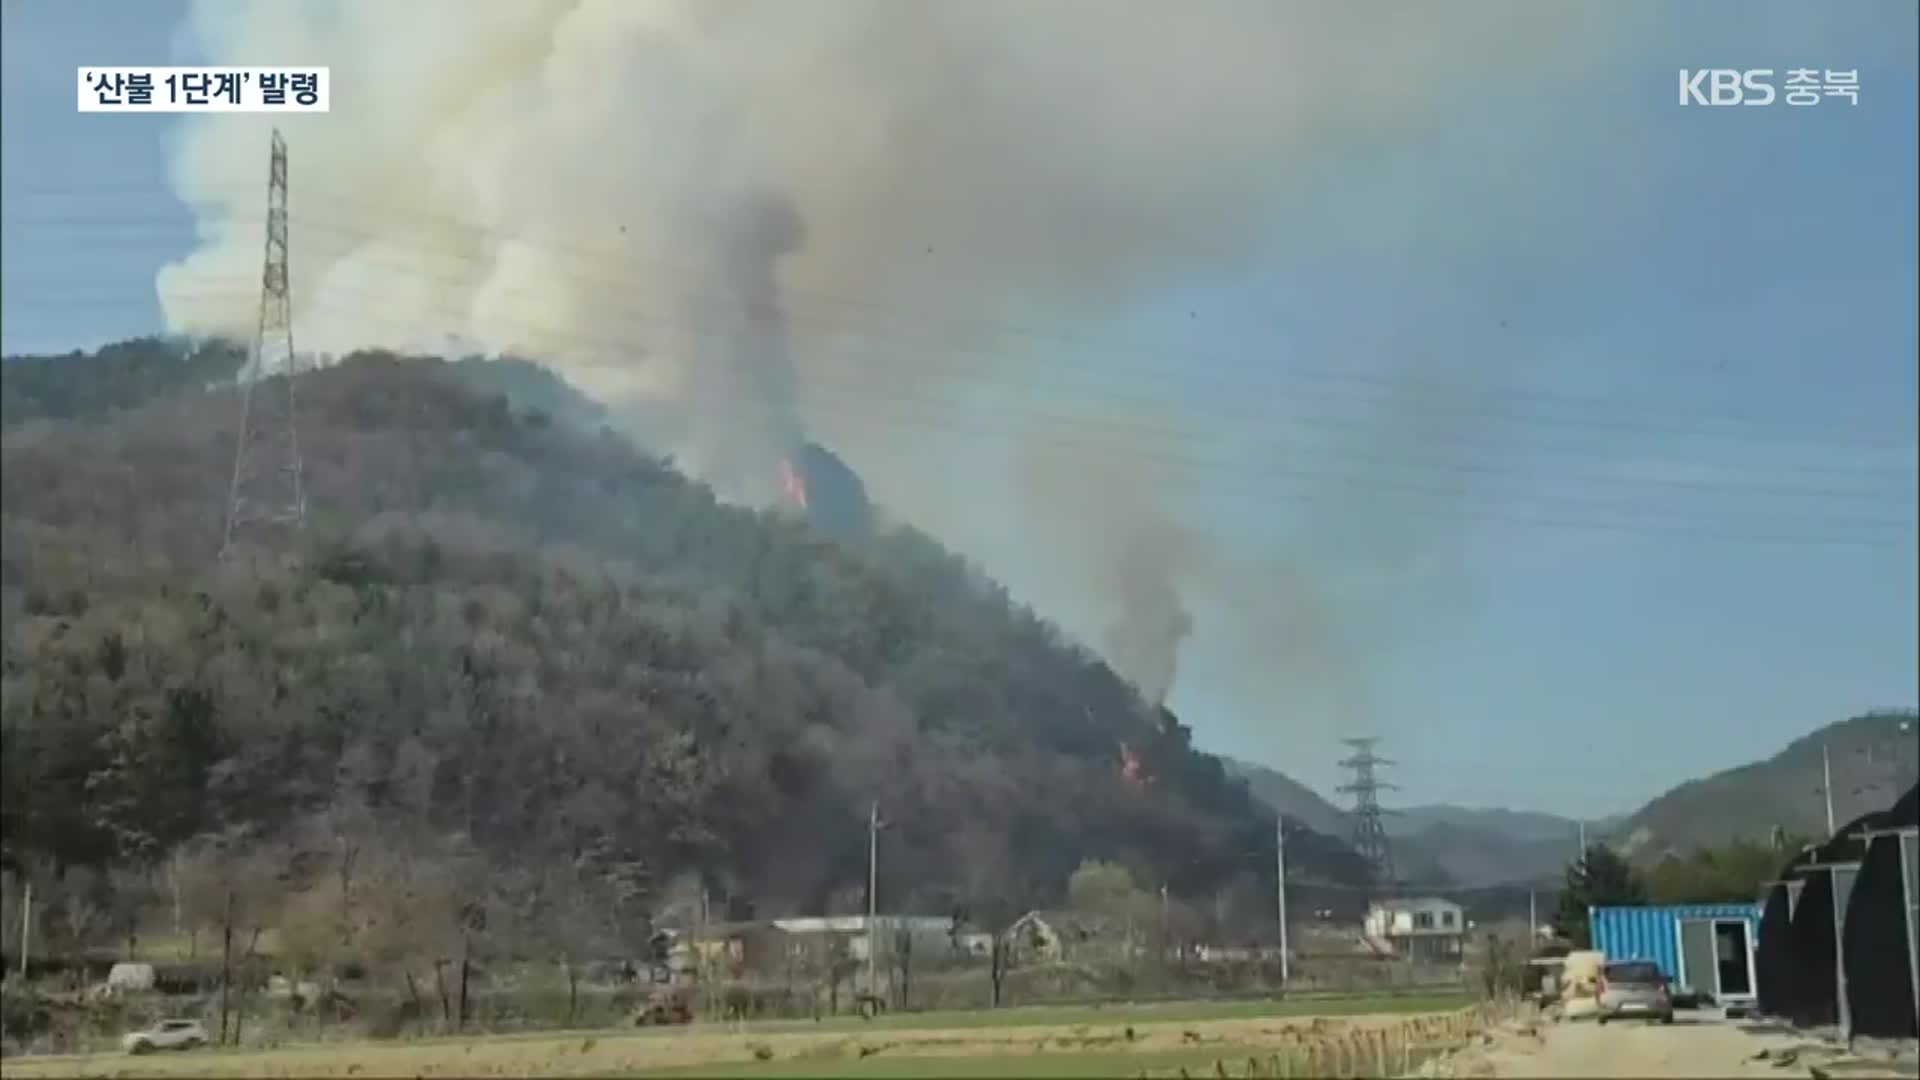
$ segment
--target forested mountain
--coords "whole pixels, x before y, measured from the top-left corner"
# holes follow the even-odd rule
[[[867,806],[877,799],[885,818],[881,894],[899,908],[999,910],[1056,899],[1083,858],[1116,859],[1180,896],[1271,895],[1271,817],[1169,713],[1150,708],[1106,666],[928,537],[897,525],[852,542],[830,540],[788,515],[731,508],[615,433],[568,423],[564,394],[538,411],[468,387],[469,365],[362,354],[302,378],[298,400],[311,517],[300,566],[259,572],[216,564],[238,405],[204,351],[147,341],[123,349],[172,355],[176,378],[143,381],[144,405],[96,358],[7,362],[8,422],[0,484],[0,601],[4,617],[4,847],[11,865],[122,871],[238,843],[295,883],[357,863],[422,874],[503,890],[563,879],[649,913],[690,877],[760,915],[857,907],[864,892]],[[1307,877],[1356,882],[1363,871],[1340,842],[1307,837],[1289,867]],[[14,394],[14,372],[32,363],[33,389]],[[1122,743],[1141,761],[1137,776],[1122,772]]]
[[[1651,801],[1613,830],[1617,845],[1637,860],[1650,861],[1738,842],[1768,843],[1775,829],[1794,836],[1824,836],[1826,829],[1822,749],[1830,763],[1835,825],[1840,826],[1865,813],[1885,809],[1920,777],[1920,717],[1910,709],[1867,713],[1828,725],[1796,741],[1769,758],[1683,784]]]
[[[1232,774],[1246,782],[1251,793],[1267,806],[1320,832],[1336,836],[1344,836],[1352,830],[1346,812],[1336,807],[1308,786],[1271,767],[1236,759],[1227,759],[1226,764]]]
[[[61,420],[96,419],[164,397],[232,381],[246,358],[243,349],[219,342],[200,345],[150,338],[107,345],[94,353],[6,357],[0,369],[0,423],[8,427],[36,419]]]

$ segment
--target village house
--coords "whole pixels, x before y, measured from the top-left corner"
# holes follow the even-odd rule
[[[834,955],[848,962],[865,963],[869,953],[871,936],[866,915],[779,918],[761,921],[710,924],[701,931],[661,931],[670,942],[668,967],[676,978],[690,976],[703,961],[714,969],[736,975],[751,969],[774,971],[792,962],[819,963]],[[978,933],[948,916],[880,915],[874,920],[880,940],[880,957],[894,956],[904,938],[913,955],[925,960],[945,959],[955,954],[982,955],[991,948],[991,936]]]
[[[1462,906],[1437,896],[1376,901],[1369,905],[1364,924],[1367,941],[1397,957],[1436,962],[1452,962],[1462,959],[1466,927]]]

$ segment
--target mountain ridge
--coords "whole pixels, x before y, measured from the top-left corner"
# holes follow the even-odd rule
[[[1409,887],[1489,886],[1555,880],[1578,845],[1579,821],[1544,812],[1434,804],[1390,809],[1383,822],[1392,844],[1397,874]],[[1352,834],[1350,815],[1311,788],[1268,765],[1237,759],[1227,759],[1228,771],[1245,780],[1251,792],[1269,806],[1324,833],[1343,838]],[[1598,829],[1590,823],[1588,830],[1598,836]]]
[[[1908,707],[1869,711],[1815,728],[1771,755],[1679,784],[1654,798],[1608,833],[1608,840],[1634,859],[1645,861],[1736,841],[1768,842],[1776,828],[1789,835],[1820,836],[1827,832],[1822,753],[1824,746],[1833,771],[1834,825],[1842,825],[1863,813],[1883,809],[1920,778],[1920,712]]]
[[[1766,842],[1777,828],[1788,835],[1822,836],[1827,826],[1822,786],[1821,747],[1825,745],[1834,768],[1834,824],[1839,825],[1888,804],[1920,777],[1920,710],[1894,708],[1870,711],[1814,728],[1768,757],[1729,766],[1678,784],[1630,811],[1584,821],[1587,842],[1607,842],[1642,864],[1738,841]],[[1402,880],[1411,885],[1483,885],[1558,881],[1566,862],[1578,856],[1581,820],[1541,811],[1439,803],[1389,809],[1384,821]],[[1253,795],[1324,832],[1343,837],[1351,832],[1348,815],[1308,786],[1266,765],[1235,760],[1228,767],[1246,780]]]
[[[732,909],[801,913],[858,910],[865,883],[865,812],[878,799],[893,822],[881,888],[918,910],[1035,906],[1057,898],[1083,859],[1114,860],[1207,910],[1246,911],[1248,932],[1262,932],[1271,879],[1271,817],[1170,712],[1152,710],[1111,668],[933,539],[893,522],[854,542],[824,537],[793,512],[732,507],[622,436],[535,367],[484,367],[372,351],[300,376],[300,434],[310,518],[300,566],[260,571],[216,561],[238,406],[231,378],[242,352],[151,340],[121,343],[89,358],[9,358],[0,512],[0,609],[6,641],[4,852],[9,862],[110,870],[193,848],[222,830],[242,828],[264,858],[288,859],[317,832],[352,828],[392,866],[520,892],[587,872],[635,903],[653,904],[695,875]],[[1300,838],[1300,871],[1328,882],[1354,882],[1362,871],[1337,843]]]

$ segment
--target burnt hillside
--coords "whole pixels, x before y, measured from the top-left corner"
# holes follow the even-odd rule
[[[5,626],[5,847],[10,860],[101,867],[147,866],[215,831],[263,838],[306,835],[315,821],[348,822],[387,850],[459,851],[493,865],[614,867],[638,903],[690,873],[766,915],[857,903],[863,883],[866,803],[878,798],[891,824],[882,888],[904,905],[1006,907],[1054,899],[1083,858],[1118,859],[1184,897],[1271,887],[1270,815],[1175,723],[1158,722],[1110,669],[928,537],[900,527],[840,543],[785,515],[731,508],[618,435],[575,425],[465,386],[457,364],[365,354],[302,379],[299,401],[312,516],[303,568],[258,576],[214,565],[237,408],[231,390],[207,390],[198,370],[139,405],[9,418],[0,488],[0,590]],[[1339,843],[1300,845],[1302,876],[1353,882],[1359,867]],[[1120,743],[1142,755],[1151,784],[1121,775]],[[82,361],[64,361],[76,379],[100,377]]]

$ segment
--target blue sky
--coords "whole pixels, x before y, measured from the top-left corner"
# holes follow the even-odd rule
[[[1288,179],[1294,192],[1269,224],[1288,240],[1253,259],[1163,284],[1152,302],[1128,312],[1051,316],[1063,332],[1133,341],[1147,361],[1114,360],[1102,387],[1155,397],[1187,422],[1176,453],[1246,466],[1208,468],[1182,490],[1184,520],[1213,536],[1244,589],[1201,589],[1172,702],[1208,748],[1266,762],[1328,790],[1344,734],[1383,735],[1405,802],[1458,801],[1597,815],[1623,810],[1690,776],[1767,755],[1808,730],[1861,709],[1916,700],[1915,449],[1915,5],[1892,3],[1623,5],[1643,32],[1609,49],[1605,74],[1546,89],[1496,78],[1391,132],[1322,141]],[[5,227],[2,336],[7,352],[84,347],[160,328],[153,273],[193,245],[191,220],[166,191],[166,119],[75,114],[72,70],[82,63],[167,63],[182,4],[6,1],[0,110]],[[1684,109],[1676,105],[1676,69],[1701,66],[1859,68],[1859,107]],[[1008,504],[933,529],[976,557],[1024,598],[1091,636],[1096,621]],[[1419,407],[1339,444],[1312,441],[1343,408],[1341,374],[1468,384],[1495,396],[1494,415],[1460,416]],[[982,413],[1034,407],[1054,384],[1069,409],[1080,381],[1003,378],[980,390]],[[1473,485],[1457,499],[1381,495],[1391,479]],[[1275,587],[1286,597],[1252,620],[1234,615],[1232,593]],[[1273,481],[1295,436],[1318,478]],[[62,222],[126,214],[144,223],[121,234]],[[1304,657],[1249,675],[1270,639]],[[857,466],[886,455],[871,433],[842,446]],[[942,310],[969,313],[966,296],[947,296]]]

